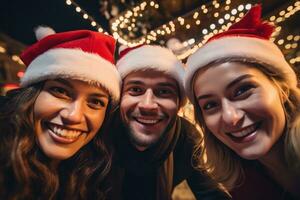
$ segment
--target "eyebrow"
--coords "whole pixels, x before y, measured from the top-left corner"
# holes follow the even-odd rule
[[[137,80],[131,80],[127,82],[126,81],[126,86],[127,84],[131,84],[142,85],[143,83],[144,82]]]
[[[71,87],[69,88],[74,89],[74,87],[68,80],[62,79],[54,79],[56,80],[52,80],[58,82],[67,86],[67,87]],[[96,92],[98,93],[93,93],[90,95],[97,97],[104,97],[109,98],[109,95],[106,94],[102,92]]]
[[[239,82],[245,79],[253,77],[253,75],[248,74],[244,74],[246,75],[243,75],[235,79],[226,86],[226,89],[228,89],[232,87]]]
[[[228,89],[232,87],[239,82],[245,79],[253,77],[253,75],[248,74],[244,74],[246,75],[243,75],[235,79],[226,86],[226,89]],[[213,96],[214,95],[208,94],[204,95],[202,95],[197,97],[198,102],[199,100],[209,98]]]
[[[104,97],[108,99],[109,99],[109,95],[99,92],[100,93],[93,93],[92,96],[99,97]]]
[[[176,84],[175,84],[164,82],[160,83],[158,83],[159,86],[170,87],[175,90],[177,90],[177,88],[178,88]]]

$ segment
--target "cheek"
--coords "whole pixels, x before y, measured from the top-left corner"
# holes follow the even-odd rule
[[[125,112],[131,107],[136,104],[136,101],[137,103],[140,99],[136,97],[132,97],[127,95],[124,95],[121,100],[120,105],[120,110],[121,112]]]
[[[165,101],[160,103],[161,107],[165,109],[164,110],[168,113],[169,113],[170,116],[176,115],[178,111],[179,105],[179,103],[175,101],[171,100],[167,100]]]
[[[43,90],[37,98],[34,104],[33,111],[35,119],[46,117],[53,114],[53,113],[57,112],[62,105],[62,103],[55,98],[53,98],[53,96],[44,91]]]
[[[219,127],[218,121],[216,117],[217,116],[204,116],[204,120],[206,127],[213,133],[211,134],[217,135],[218,131],[218,127]]]

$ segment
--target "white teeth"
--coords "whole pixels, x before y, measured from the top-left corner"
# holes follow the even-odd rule
[[[62,137],[64,137],[68,139],[74,139],[78,137],[82,132],[77,130],[74,130],[64,129],[60,127],[56,126],[52,124],[51,123],[50,127],[53,132],[58,135]]]
[[[155,124],[160,121],[157,119],[145,119],[137,118],[137,121],[145,124]]]
[[[243,137],[251,133],[256,129],[256,125],[253,125],[241,131],[233,132],[229,133],[233,136],[236,137]]]

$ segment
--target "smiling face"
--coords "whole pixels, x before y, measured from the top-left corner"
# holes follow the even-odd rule
[[[78,80],[60,79],[55,80],[50,80],[46,81],[43,88],[34,105],[34,124],[38,143],[45,155],[54,160],[62,160],[67,159],[74,155],[78,150],[92,140],[102,125],[104,120],[106,111],[109,101],[108,93],[104,90],[98,87],[92,86],[87,83]]]
[[[227,62],[222,64],[218,64],[211,66],[205,70],[201,71],[195,76],[194,89],[194,93],[201,111],[205,124],[212,134],[243,158],[248,159],[257,159],[261,158],[267,154],[283,133],[286,121],[281,96],[277,88],[261,71],[248,65],[237,62]]]
[[[177,115],[179,107],[179,89],[176,81],[163,73],[150,70],[152,71],[144,71],[134,72],[130,74],[124,79],[120,107],[120,111],[123,122],[129,129],[129,135],[133,144],[138,150],[142,151],[146,149],[157,142],[162,136],[171,122]]]

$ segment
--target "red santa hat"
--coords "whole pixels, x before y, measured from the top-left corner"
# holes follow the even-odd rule
[[[132,72],[148,69],[152,69],[166,74],[173,78],[177,81],[180,91],[181,106],[182,104],[183,106],[186,101],[183,84],[183,80],[185,71],[182,62],[168,49],[160,46],[154,45],[141,45],[131,48],[123,46],[120,47],[119,53],[120,57],[116,65],[119,72],[122,78],[123,79]]]
[[[81,30],[58,33],[55,33],[50,27],[39,27],[36,31],[36,36],[39,41],[25,50],[20,56],[27,68],[24,75],[21,80],[21,87],[25,87],[32,84],[49,79],[66,78],[81,80],[93,84],[101,85],[103,87],[108,90],[114,103],[118,102],[120,95],[121,79],[114,63],[115,40],[110,36],[97,32],[86,30]]]
[[[184,82],[185,84],[185,91],[191,102],[194,102],[193,85],[193,78],[196,72],[201,68],[217,60],[230,57],[243,58],[249,58],[263,64],[270,66],[279,71],[289,80],[292,87],[296,87],[297,83],[297,79],[295,73],[285,59],[281,51],[274,43],[269,40],[274,28],[271,24],[261,21],[261,5],[256,5],[238,22],[232,25],[227,31],[217,34],[208,40],[208,42],[189,57],[186,64],[187,68]]]

